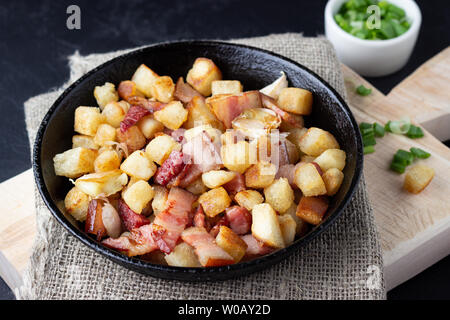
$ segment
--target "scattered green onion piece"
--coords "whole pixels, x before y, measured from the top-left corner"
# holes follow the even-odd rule
[[[361,130],[365,129],[369,129],[373,127],[372,124],[364,122],[363,122],[361,123],[360,123],[359,127]]]
[[[404,165],[393,161],[390,166],[390,170],[391,169],[396,172],[399,173],[404,173],[405,171],[406,166]]]
[[[394,156],[393,161],[393,162],[401,164],[405,166],[406,166],[410,165],[413,161],[414,159],[414,155],[411,153],[407,151],[400,149],[399,149]]]
[[[390,128],[391,121],[389,120],[386,124],[384,128],[386,132],[392,132]]]
[[[410,147],[410,152],[417,158],[422,159],[426,159],[430,157],[431,155],[431,154],[419,148],[416,148],[412,147],[411,149]]]
[[[363,142],[363,146],[371,146],[376,145],[376,142],[374,134],[369,134],[362,137]]]
[[[395,134],[406,134],[409,130],[411,126],[411,123],[409,117],[405,117],[400,120],[396,121],[390,121],[389,126],[390,133],[391,132]]]
[[[357,95],[358,94],[362,96],[366,96],[370,94],[371,94],[372,90],[372,89],[364,87],[364,85],[361,85],[356,88]]]
[[[371,146],[364,146],[363,151],[365,155],[368,154],[374,153],[375,151],[375,149],[373,145],[369,145]]]
[[[383,137],[385,134],[385,128],[379,124],[378,123],[374,123],[373,126],[374,132],[376,137]]]
[[[421,128],[413,125],[412,124],[406,134],[409,138],[413,139],[418,138],[420,138],[424,136],[424,134]]]

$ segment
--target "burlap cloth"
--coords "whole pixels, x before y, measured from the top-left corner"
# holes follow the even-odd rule
[[[332,227],[289,258],[265,271],[228,281],[208,283],[191,283],[163,280],[133,272],[114,263],[82,244],[67,232],[52,216],[36,191],[37,235],[29,267],[24,276],[24,285],[16,293],[19,299],[243,299],[384,299],[385,295],[383,276],[381,271],[378,284],[373,281],[374,271],[382,270],[382,257],[372,211],[367,195],[364,181],[362,180],[354,197],[340,218]],[[332,85],[345,98],[345,90],[339,62],[330,43],[325,38],[305,38],[298,34],[283,34],[233,41],[270,50],[290,58],[312,69]],[[29,99],[25,104],[26,123],[31,147],[41,120],[51,105],[67,86],[91,69],[125,51],[103,54],[93,54],[85,57],[75,54],[69,58],[71,71],[70,80],[61,89]]]

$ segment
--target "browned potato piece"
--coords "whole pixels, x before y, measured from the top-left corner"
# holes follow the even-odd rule
[[[143,212],[142,211],[154,197],[154,190],[147,182],[143,180],[139,180],[126,188],[122,194],[123,199],[130,209],[139,214]]]
[[[155,173],[157,169],[156,165],[153,162],[143,150],[137,150],[127,157],[123,163],[121,164],[120,169],[129,175],[139,179],[145,180],[149,180]]]
[[[254,190],[246,190],[239,192],[235,195],[234,199],[239,205],[240,206],[245,208],[250,211],[252,210],[255,205],[260,204],[264,202],[264,198],[263,197],[258,191]]]
[[[113,150],[105,150],[98,155],[94,162],[94,166],[95,172],[105,172],[117,169],[119,169],[121,161],[117,152]]]
[[[311,92],[307,90],[298,88],[285,88],[282,89],[277,101],[280,108],[286,111],[301,115],[309,115],[312,110],[313,96]]]
[[[281,179],[274,180],[272,184],[264,189],[264,194],[266,202],[270,204],[272,208],[281,214],[287,211],[292,204],[294,200],[294,193],[286,178],[279,178]]]
[[[417,194],[426,188],[433,178],[435,173],[434,169],[422,164],[417,164],[407,171],[404,182],[404,189],[412,193]]]
[[[302,155],[300,159],[300,161],[304,163],[308,163],[315,162],[316,157],[306,155]]]
[[[115,141],[116,139],[116,129],[108,124],[101,124],[98,128],[97,132],[94,138],[94,142],[99,145],[102,146],[106,145],[108,142]]]
[[[75,185],[78,189],[87,194],[93,197],[97,197],[100,195],[109,196],[118,192],[121,191],[128,181],[127,175],[120,170],[114,170],[112,171],[104,172],[85,175],[79,178],[75,181]]]
[[[225,226],[220,226],[220,231],[216,237],[216,241],[217,245],[227,252],[234,260],[236,264],[242,259],[245,254],[247,248],[247,244],[235,233],[229,228]]]
[[[287,140],[288,140],[294,144],[298,149],[300,152],[300,146],[299,144],[300,140],[305,133],[306,133],[308,129],[306,128],[294,128],[290,130],[289,129],[289,134],[287,138]]]
[[[199,96],[195,96],[187,105],[188,117],[186,121],[183,126],[184,128],[189,129],[193,128],[200,125],[210,125],[214,128],[221,130],[223,130],[223,124],[217,118],[214,114],[208,107],[205,102],[204,98]]]
[[[64,202],[66,211],[70,214],[77,220],[82,222],[86,220],[87,213],[90,200],[90,197],[74,186],[67,194]]]
[[[235,94],[243,92],[243,87],[240,81],[234,80],[217,80],[212,82],[212,95],[223,94]]]
[[[122,132],[120,128],[116,129],[116,132],[117,140],[122,143],[125,143],[127,147],[128,151],[128,153],[131,153],[144,147],[146,143],[146,139],[144,135],[142,133],[137,126],[131,126],[124,132]]]
[[[122,81],[119,85],[117,90],[118,90],[119,97],[124,100],[128,100],[130,98],[134,96],[137,96],[144,97],[144,94],[137,88],[136,84],[132,81],[126,80],[128,81]]]
[[[167,103],[173,100],[173,96],[175,89],[175,85],[171,77],[167,76],[163,76],[154,80],[151,90],[152,96],[157,100],[164,103]]]
[[[316,225],[320,224],[328,208],[328,199],[322,196],[318,197],[309,197],[304,196],[301,199],[297,208],[296,215],[300,218],[311,224]]]
[[[316,127],[312,127],[300,138],[299,144],[300,150],[308,155],[313,156],[318,156],[328,149],[340,149],[338,142],[332,134],[326,131]]]
[[[155,119],[154,119],[153,115],[148,115],[144,117],[137,123],[138,127],[143,134],[147,139],[153,139],[156,133],[158,132],[162,132],[164,129],[164,125],[160,122]]]
[[[289,215],[288,214],[284,214],[279,216],[278,217],[279,222],[284,241],[286,245],[289,245],[294,241],[296,233],[296,223],[294,219]]]
[[[147,146],[145,150],[150,159],[155,162],[159,165],[162,165],[169,156],[171,152],[175,150],[180,151],[182,146],[177,142],[170,136],[165,134],[161,134],[152,139]]]
[[[322,176],[322,178],[325,184],[327,191],[327,195],[331,196],[335,195],[338,191],[342,183],[344,178],[344,174],[338,169],[336,168],[329,168]]]
[[[75,111],[75,117],[74,130],[79,133],[90,136],[95,136],[98,128],[101,124],[105,122],[104,116],[100,113],[100,109],[96,107],[91,107],[79,106]]]
[[[164,124],[168,128],[174,130],[180,128],[187,119],[188,115],[188,111],[185,109],[180,101],[173,101],[168,103],[164,108],[154,113],[154,118]]]
[[[74,149],[80,147],[90,149],[97,149],[100,147],[94,142],[94,138],[90,136],[82,135],[74,135],[72,138],[72,149]]]
[[[286,213],[283,215],[289,215],[293,218],[296,223],[296,235],[300,237],[306,234],[309,228],[309,226],[307,222],[296,215],[297,209],[297,204],[293,203]]]
[[[131,80],[136,84],[136,88],[146,96],[148,97],[152,97],[152,93],[151,89],[154,82],[159,76],[151,69],[144,64],[143,64],[138,67],[133,76]]]
[[[192,183],[186,187],[186,190],[190,192],[195,195],[199,195],[208,191],[208,189],[205,185],[202,180],[202,178],[198,178]]]
[[[346,155],[345,151],[338,149],[329,149],[327,150],[326,150],[319,156],[314,160],[321,168],[324,172],[331,168],[336,168],[341,171],[342,171],[345,166],[346,160]]]
[[[268,203],[265,203],[254,206],[252,213],[252,228],[251,226],[252,235],[257,239],[263,242],[267,245],[276,248],[284,248],[285,246],[284,239],[281,230],[277,215],[273,208]]]
[[[253,188],[255,189],[268,187],[274,180],[277,170],[276,166],[273,164],[268,162],[260,161],[254,165],[249,168],[245,173],[245,183],[248,188]]]
[[[125,117],[126,114],[129,107],[127,102],[123,101],[119,102],[114,102],[108,103],[105,107],[102,112],[102,114],[105,118],[106,122],[110,125],[115,128],[119,128],[121,122]]]
[[[222,212],[230,206],[231,200],[227,192],[223,187],[219,187],[211,190],[201,195],[198,200],[201,205],[205,213],[209,217],[214,217]]]
[[[167,203],[168,197],[168,190],[164,187],[159,185],[155,185],[153,186],[154,192],[154,197],[152,203],[152,208],[155,215],[159,214],[160,212],[165,210],[168,206],[168,201]]]
[[[294,178],[294,183],[298,186],[305,196],[309,197],[313,196],[324,195],[328,192],[327,191],[325,184],[319,172],[314,164],[310,163],[306,163],[297,167],[295,171]]]
[[[205,96],[209,96],[212,92],[211,87],[213,81],[222,79],[222,73],[214,63],[212,60],[205,58],[200,57],[196,59],[193,65],[192,69],[189,70],[186,80],[192,87]]]
[[[63,153],[55,155],[53,159],[55,172],[57,176],[64,176],[70,178],[78,178],[84,174],[89,173],[94,171],[94,162],[97,155],[97,151],[95,150],[83,148],[80,147],[78,148],[68,150]]]
[[[252,160],[250,154],[250,146],[248,142],[244,141],[240,141],[235,144],[230,144],[222,145],[221,150],[221,155],[224,166],[231,171],[235,171],[240,173],[244,173],[251,165]]]
[[[304,123],[304,121],[303,116],[295,114],[289,114],[289,116],[297,125],[295,126],[292,124],[286,121],[282,120],[282,121],[279,128],[281,131],[285,131],[290,132],[296,129],[303,129]]]
[[[103,110],[106,105],[111,102],[116,102],[119,100],[119,96],[115,88],[115,85],[111,83],[107,82],[102,86],[96,86],[94,90],[94,96],[101,110]]]
[[[172,266],[183,267],[201,267],[200,263],[195,252],[194,248],[190,246],[187,243],[183,242],[178,244],[171,253],[165,256],[165,259],[168,265]]]
[[[212,189],[215,188],[219,187],[234,179],[236,175],[236,173],[223,170],[211,170],[211,171],[203,173],[202,176],[202,180],[205,186]]]

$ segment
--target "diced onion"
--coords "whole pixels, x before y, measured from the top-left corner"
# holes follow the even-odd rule
[[[116,210],[110,203],[107,202],[103,205],[102,210],[102,218],[103,224],[105,227],[107,231],[108,236],[115,238],[119,237],[121,233],[121,220],[119,215]]]
[[[391,121],[389,124],[389,128],[392,133],[397,134],[406,134],[409,130],[411,125],[411,121],[409,117],[403,117],[403,118],[397,121]]]

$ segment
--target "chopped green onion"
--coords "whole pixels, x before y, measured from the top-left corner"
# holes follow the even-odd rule
[[[414,155],[411,153],[407,151],[400,149],[399,149],[394,156],[393,161],[393,162],[401,164],[405,166],[406,166],[410,165],[413,161],[414,159]]]
[[[374,134],[372,133],[373,134],[369,134],[363,135],[362,139],[363,143],[363,146],[369,146],[376,145],[376,142]]]
[[[359,127],[361,130],[364,129],[369,129],[373,127],[373,125],[369,123],[363,122],[361,123],[360,123]]]
[[[391,169],[396,172],[400,173],[404,173],[405,171],[406,166],[402,164],[396,162],[392,162],[390,166],[390,170]]]
[[[409,130],[411,126],[411,123],[409,117],[405,117],[400,120],[396,121],[390,121],[389,124],[389,131],[395,134],[406,134]]]
[[[373,126],[374,132],[376,137],[383,137],[385,134],[385,128],[379,124],[378,123],[374,123]]]
[[[356,90],[357,93],[362,96],[366,96],[370,94],[371,94],[372,90],[372,89],[364,87],[364,85],[361,85],[357,87]]]
[[[386,132],[392,132],[390,128],[391,121],[389,120],[386,124],[384,128]]]
[[[419,148],[415,148],[414,147],[410,148],[410,151],[416,158],[423,159],[429,158],[431,155],[431,154]]]
[[[418,138],[420,138],[424,136],[424,134],[421,128],[413,125],[412,124],[406,134],[409,138],[413,139]]]
[[[373,145],[369,145],[371,146],[364,146],[363,150],[364,154],[368,154],[376,152],[375,151],[375,149]]]

